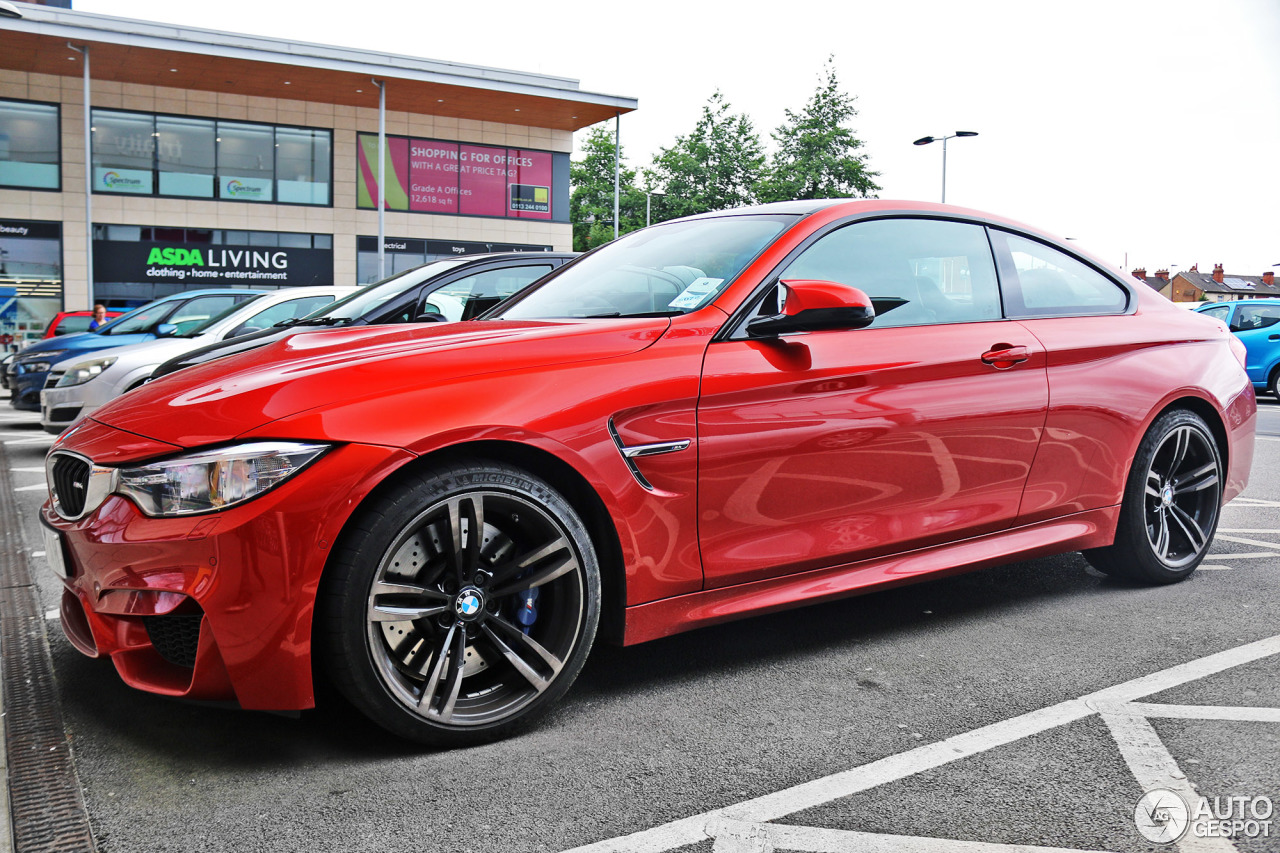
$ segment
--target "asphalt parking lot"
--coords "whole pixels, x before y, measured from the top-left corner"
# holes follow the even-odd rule
[[[1280,849],[1280,811],[1228,838],[1187,836],[1175,847],[1146,840],[1135,827],[1135,807],[1145,791],[1158,788],[1224,805],[1280,802],[1280,479],[1280,403],[1263,399],[1251,488],[1225,509],[1210,560],[1186,582],[1157,590],[1107,580],[1074,554],[1022,563],[699,631],[631,648],[599,647],[559,711],[522,738],[467,750],[435,752],[399,742],[338,703],[294,718],[178,703],[127,689],[109,664],[74,653],[52,617],[45,620],[52,679],[47,691],[61,715],[62,735],[49,760],[70,757],[94,842],[99,851],[721,851],[1001,851],[1034,849],[1264,851]],[[45,564],[35,511],[45,494],[42,459],[51,441],[33,417],[0,401],[0,500],[12,504],[19,529],[5,531],[3,547],[28,565],[42,615],[55,610],[60,590]],[[49,849],[33,827],[17,825],[18,851]],[[5,693],[6,728],[22,713]]]

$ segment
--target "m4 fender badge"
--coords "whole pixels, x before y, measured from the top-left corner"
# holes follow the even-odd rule
[[[628,446],[624,443],[617,430],[612,417],[607,422],[608,432],[629,470],[638,483],[647,490],[656,491],[653,487],[639,470],[634,460],[641,457],[660,455],[683,451],[690,446],[692,440],[686,439],[648,444]]]

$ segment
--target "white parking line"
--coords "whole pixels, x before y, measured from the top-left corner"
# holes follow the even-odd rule
[[[1280,501],[1271,501],[1251,498],[1237,497],[1223,507],[1225,508],[1243,508],[1266,507],[1280,507]]]
[[[43,483],[20,487],[16,487],[12,490],[15,492],[24,492],[40,490],[45,490],[49,487]]]
[[[14,445],[22,445],[42,443],[52,444],[56,437],[49,435],[45,436],[5,440],[3,443],[7,446]]]
[[[1280,437],[1269,436],[1259,435],[1255,435],[1255,438],[1259,440],[1270,441],[1280,441]]]
[[[1220,527],[1216,529],[1218,533],[1230,533],[1241,534],[1245,533],[1252,534],[1273,534],[1280,535],[1280,529],[1239,528],[1226,528]]]
[[[1254,661],[1280,654],[1280,634],[1218,653],[996,723],[787,789],[624,836],[574,848],[570,853],[660,853],[705,840],[725,820],[761,824],[889,783],[1071,723],[1126,703]],[[948,841],[945,849],[960,850],[959,843]],[[831,851],[841,849],[808,847],[799,849]],[[768,850],[759,846],[736,848],[740,850]],[[1124,709],[1139,717],[1135,709]]]
[[[1274,559],[1280,556],[1277,552],[1273,551],[1267,552],[1229,553],[1212,553],[1208,556],[1218,559]]]
[[[1012,845],[859,832],[776,824],[755,824],[723,819],[707,829],[716,840],[713,853],[760,853],[764,851],[803,851],[807,853],[1093,853],[1097,852],[1026,845]]]
[[[1215,540],[1219,539],[1239,544],[1243,544],[1280,549],[1280,543],[1237,537],[1229,535],[1215,535]]]
[[[9,468],[10,472],[21,473],[44,473],[46,469],[42,466],[35,466],[31,467],[25,467]]]

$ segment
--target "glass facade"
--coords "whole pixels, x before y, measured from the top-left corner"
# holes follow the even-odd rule
[[[50,104],[0,99],[0,187],[56,190],[60,189],[59,106]]]
[[[329,206],[331,202],[332,164],[332,132],[327,130],[95,109],[93,115],[94,192]]]
[[[0,341],[8,335],[9,345],[18,345],[40,338],[49,322],[62,308],[62,244],[60,223],[0,219]]]

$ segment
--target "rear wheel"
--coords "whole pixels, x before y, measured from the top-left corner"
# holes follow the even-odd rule
[[[588,532],[568,502],[545,482],[521,470],[494,462],[445,468],[415,475],[365,511],[332,561],[321,617],[330,641],[329,661],[337,687],[365,714],[397,735],[432,745],[457,746],[505,737],[543,713],[565,693],[583,665],[594,638],[600,602],[599,570]]]
[[[1139,446],[1122,503],[1114,545],[1084,552],[1089,562],[1104,573],[1149,583],[1163,584],[1182,580],[1193,572],[1206,555],[1216,529],[1221,501],[1223,472],[1217,444],[1203,419],[1188,410],[1173,410],[1158,417]]]
[[[1280,366],[1277,366],[1271,373],[1268,385],[1268,390],[1272,397],[1280,399]]]

